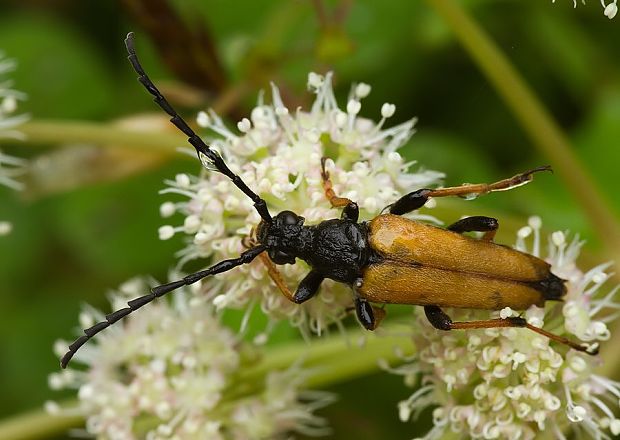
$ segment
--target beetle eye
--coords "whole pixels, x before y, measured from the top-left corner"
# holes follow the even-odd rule
[[[298,216],[294,213],[290,211],[282,211],[279,215],[280,218],[283,225],[295,225],[299,223],[300,217]]]

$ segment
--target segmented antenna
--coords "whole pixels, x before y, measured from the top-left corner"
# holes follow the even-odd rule
[[[84,330],[84,335],[80,337],[69,346],[69,351],[61,358],[61,367],[64,369],[77,351],[83,345],[94,336],[103,330],[126,316],[157,298],[162,296],[185,285],[189,285],[194,283],[205,277],[228,271],[229,270],[240,265],[249,263],[257,256],[265,250],[267,246],[259,245],[244,252],[237,258],[222,261],[207,269],[189,275],[180,280],[152,288],[151,293],[132,300],[128,302],[128,307],[116,311],[106,315],[106,321],[99,322],[91,327]]]
[[[272,219],[267,207],[266,202],[250,189],[241,178],[230,170],[218,152],[210,148],[189,126],[168,102],[146,74],[138,59],[135,49],[134,42],[134,34],[130,31],[125,40],[125,44],[129,54],[128,58],[131,63],[133,68],[139,76],[138,79],[148,92],[154,96],[154,101],[171,117],[170,121],[181,131],[188,137],[188,142],[196,149],[199,159],[203,164],[208,163],[221,173],[225,175],[245,194],[254,201],[254,206],[262,219],[267,223],[271,223]]]

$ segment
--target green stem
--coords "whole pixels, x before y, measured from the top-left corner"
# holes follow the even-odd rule
[[[362,347],[340,347],[339,351],[327,358],[319,360],[315,365],[314,373],[306,382],[307,388],[322,388],[337,383],[350,380],[367,375],[380,369],[379,360],[387,361],[391,365],[399,363],[402,359],[395,353],[395,347],[400,347],[404,353],[412,354],[413,346],[410,338],[394,336],[373,336],[368,337]],[[313,365],[309,360],[303,364],[309,367]],[[352,338],[350,343],[354,344],[357,339]],[[346,355],[337,355],[342,352]]]
[[[378,369],[377,362],[380,358],[392,362],[398,361],[393,348],[397,346],[406,351],[412,352],[413,348],[410,338],[402,336],[393,336],[401,326],[383,325],[377,334],[362,330],[348,331],[345,336],[325,338],[306,343],[287,344],[268,351],[261,362],[255,367],[246,371],[242,376],[244,381],[253,380],[266,374],[270,371],[284,368],[300,360],[305,368],[316,369],[309,380],[310,386],[315,387],[327,386],[345,379],[352,378]],[[361,348],[354,344],[362,337],[365,337],[365,343]]]
[[[20,125],[20,131],[25,134],[29,143],[52,144],[85,143],[103,146],[125,147],[170,154],[175,152],[177,147],[186,145],[186,139],[181,135],[165,132],[158,132],[124,129],[111,124],[80,121],[57,121],[35,120]]]
[[[581,166],[568,139],[551,116],[504,54],[485,32],[466,12],[459,1],[447,0],[426,0],[451,28],[480,69],[495,88],[533,142],[549,159],[570,190],[582,206],[591,223],[598,232],[611,257],[616,260],[620,270],[620,229],[616,218],[595,186],[589,175]]]
[[[6,420],[0,421],[0,438],[4,440],[30,440],[51,437],[61,435],[71,428],[83,426],[83,418],[78,416],[71,416],[51,415],[42,409],[32,411],[18,415]]]

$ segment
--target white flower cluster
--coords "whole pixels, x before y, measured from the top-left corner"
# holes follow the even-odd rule
[[[162,299],[108,329],[97,338],[98,344],[88,343],[73,359],[89,366],[85,371],[70,369],[50,375],[49,382],[53,389],[72,388],[78,390],[79,403],[73,408],[62,407],[51,401],[46,406],[49,412],[81,415],[86,418],[86,431],[97,438],[117,440],[145,439],[225,439],[229,440],[290,438],[292,431],[310,435],[320,435],[328,432],[324,420],[312,414],[313,410],[332,402],[332,397],[328,393],[299,391],[307,375],[297,366],[285,371],[270,371],[265,376],[251,377],[242,375],[260,359],[255,347],[242,342],[231,332],[220,325],[210,305],[184,288],[174,295],[173,304]],[[115,310],[149,289],[144,280],[136,279],[124,284],[114,296],[112,304]],[[80,317],[80,325],[85,328],[104,319],[104,314],[89,308]],[[58,342],[56,352],[66,351],[66,343]]]
[[[5,138],[15,138],[20,139],[23,135],[14,128],[27,119],[28,115],[15,115],[18,101],[25,99],[25,94],[12,89],[12,82],[4,76],[15,69],[16,65],[15,61],[4,57],[0,51],[0,139]],[[5,154],[0,149],[0,184],[15,190],[20,190],[23,186],[15,179],[25,172],[26,161],[22,159]],[[12,226],[8,221],[0,221],[0,236],[10,233]]]
[[[439,172],[419,170],[414,173],[407,172],[413,163],[406,163],[397,151],[413,135],[415,119],[384,130],[384,124],[395,112],[395,106],[386,102],[380,110],[381,118],[378,123],[360,116],[361,100],[370,93],[370,86],[362,83],[353,86],[344,111],[338,107],[332,87],[332,73],[322,76],[311,72],[307,86],[316,97],[309,112],[299,109],[291,111],[284,105],[277,87],[272,84],[272,104],[265,104],[261,95],[249,119],[245,118],[237,124],[238,132],[231,131],[213,111],[199,113],[197,123],[218,135],[207,142],[221,153],[234,171],[239,174],[250,187],[266,200],[273,214],[286,209],[306,218],[306,225],[341,216],[338,209],[332,209],[324,193],[321,178],[321,157],[328,157],[327,166],[337,195],[357,201],[361,209],[361,219],[373,216],[403,193],[436,183],[443,175]],[[168,217],[179,211],[185,218],[181,226],[163,225],[159,231],[160,239],[167,239],[180,232],[189,236],[188,246],[181,252],[180,265],[192,259],[210,257],[213,262],[237,256],[244,250],[243,242],[260,220],[249,200],[222,174],[203,171],[200,177],[178,174],[161,193],[182,195],[187,199],[176,203],[169,201],[161,206],[161,216]],[[325,280],[318,296],[302,305],[293,304],[280,294],[268,277],[262,262],[258,259],[251,264],[203,281],[204,290],[218,308],[247,308],[248,312],[257,305],[273,319],[287,319],[305,334],[309,331],[319,333],[330,324],[341,320],[352,303],[352,295],[344,286]],[[292,291],[310,269],[299,261],[296,265],[279,266],[285,280]]]
[[[450,430],[459,438],[508,439],[532,439],[545,430],[555,438],[566,439],[565,432],[574,431],[579,438],[607,439],[620,433],[620,422],[611,409],[617,410],[620,393],[620,384],[595,374],[594,369],[600,363],[598,358],[569,349],[529,330],[516,328],[442,332],[434,329],[418,311],[413,338],[420,353],[415,361],[393,370],[405,376],[408,385],[413,385],[420,374],[422,386],[408,399],[399,403],[400,418],[404,421],[417,416],[425,407],[438,406],[433,412],[434,426],[424,439],[437,439]],[[544,309],[533,306],[523,314],[529,323],[560,335],[594,344],[611,337],[606,323],[615,318],[620,304],[612,302],[618,286],[604,296],[599,292],[609,276],[604,272],[610,264],[600,265],[584,273],[575,264],[582,244],[576,236],[568,243],[564,232],[555,232],[550,236],[546,261],[551,264],[553,273],[568,281],[565,301]],[[519,230],[516,249],[540,256],[540,218],[532,217],[527,226]],[[489,319],[489,313],[482,311],[461,311],[453,309],[447,312],[455,321]],[[500,317],[517,316],[508,308],[498,313]],[[532,235],[534,240],[530,249],[525,243]],[[605,309],[610,313],[599,315]]]
[[[609,19],[613,19],[616,15],[618,11],[617,0],[613,0],[606,4],[606,0],[600,0],[602,6],[604,10],[604,15],[608,17]],[[576,9],[577,5],[577,0],[573,0],[574,6]],[[585,0],[582,0],[582,3],[585,4]],[[553,3],[555,3],[555,0],[552,0]]]

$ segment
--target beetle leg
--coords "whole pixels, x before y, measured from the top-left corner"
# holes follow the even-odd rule
[[[546,171],[552,171],[550,165],[535,168],[516,175],[510,178],[501,180],[490,184],[465,184],[455,187],[449,187],[437,189],[421,189],[410,193],[402,197],[389,207],[390,214],[401,215],[413,211],[422,207],[430,197],[436,197],[456,196],[465,198],[474,197],[496,191],[503,191],[518,187],[526,184],[533,180],[533,174],[537,172]]]
[[[472,216],[470,217],[466,217],[450,225],[447,229],[459,233],[476,231],[477,232],[485,232],[481,240],[492,241],[499,227],[498,219],[482,216]]]
[[[355,308],[357,317],[361,324],[368,330],[373,330],[376,328],[377,324],[376,320],[374,316],[373,309],[372,305],[366,300],[357,296],[355,299]]]
[[[368,330],[375,330],[380,324],[386,316],[386,312],[385,308],[381,307],[377,307],[371,304],[372,311],[374,316],[374,327]],[[353,306],[348,307],[344,310],[348,313],[355,311],[357,312],[357,303]]]
[[[259,255],[259,258],[266,268],[269,276],[276,285],[280,291],[288,300],[292,302],[296,302],[293,294],[284,280],[280,272],[276,266],[273,262],[269,257],[266,252]]]
[[[350,220],[353,222],[357,222],[359,217],[359,207],[356,203],[347,198],[339,197],[334,192],[329,173],[326,169],[325,166],[327,158],[322,156],[321,161],[321,175],[324,192],[332,207],[337,208],[343,207],[341,218],[345,220]]]
[[[317,293],[320,286],[325,277],[318,272],[314,271],[310,271],[306,276],[300,283],[293,297],[293,301],[298,304],[300,304],[308,300],[313,297]]]
[[[513,327],[526,328],[550,339],[568,346],[573,349],[592,355],[598,354],[598,346],[588,346],[580,345],[566,338],[556,335],[536,326],[531,325],[523,317],[513,317],[474,321],[453,322],[450,317],[437,306],[424,306],[424,310],[427,318],[433,327],[446,331],[458,329],[466,330],[471,329],[498,328],[504,328]]]

